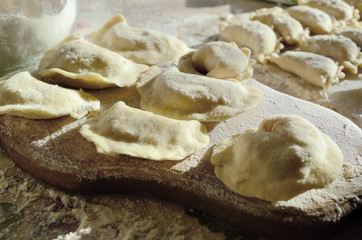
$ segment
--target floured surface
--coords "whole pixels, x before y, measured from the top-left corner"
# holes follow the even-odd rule
[[[40,233],[46,234],[46,229],[55,231],[54,238],[58,235],[63,236],[67,233],[74,232],[79,236],[83,234],[84,239],[101,239],[102,234],[105,239],[120,237],[141,238],[151,237],[167,239],[173,237],[181,239],[193,238],[208,239],[224,239],[225,237],[219,230],[223,230],[241,237],[250,238],[254,237],[221,224],[217,225],[216,234],[197,223],[196,219],[188,217],[181,207],[158,201],[131,196],[105,196],[83,197],[64,193],[42,184],[19,169],[2,153],[1,158],[1,190],[0,200],[3,219],[0,230],[0,237],[18,239],[14,232],[24,231],[23,236],[41,236]],[[180,37],[190,46],[196,46],[215,38],[220,17],[230,12],[249,11],[265,5],[272,6],[272,4],[259,3],[252,1],[232,1],[233,8],[223,5],[224,1],[212,1],[213,8],[185,8],[186,5],[197,7],[195,1],[174,1],[167,4],[160,0],[160,5],[147,6],[147,1],[105,1],[82,1],[79,31],[87,34],[100,26],[117,12],[124,12],[131,25],[164,31]],[[348,199],[352,202],[346,204],[346,209],[361,203],[358,194],[349,194],[344,198],[339,196],[348,190],[342,184],[342,174],[337,182],[330,186],[331,194],[324,195],[325,191],[313,190],[287,202],[280,202],[266,206],[275,209],[286,209],[289,213],[298,212],[304,208],[309,215],[316,214],[314,209],[308,208],[308,203],[318,204],[323,203],[334,208],[336,220],[345,213],[338,205]],[[256,120],[275,111],[282,113],[294,113],[295,108],[300,110],[304,116],[318,126],[332,126],[325,123],[326,119],[296,103],[283,102],[279,106],[276,100],[270,98],[270,102],[262,102],[269,106],[251,117],[247,114],[241,115],[243,125],[236,127],[230,127],[238,118],[231,119],[216,126],[208,125],[213,144],[240,131],[257,126]],[[198,173],[196,180],[214,181],[212,169],[206,158],[200,161],[197,157],[204,153],[199,152],[187,160],[166,167],[171,173],[186,172],[192,175]],[[50,145],[49,139],[61,140],[62,137],[74,134],[79,137],[76,130],[82,121],[72,123],[71,119],[62,119],[54,122],[60,125],[52,131],[44,131],[44,137],[33,141],[33,146],[46,151]],[[334,138],[338,145],[342,143],[344,152],[355,153],[342,139],[346,139],[357,144],[362,141],[351,141],[355,136],[349,134],[357,129],[344,118],[337,127],[321,128],[340,137]],[[361,185],[360,179],[361,165],[355,166],[348,164],[343,168],[347,178],[346,182],[352,189],[358,189]],[[230,191],[220,184],[215,184],[223,190],[216,192],[214,187],[198,186],[201,190],[217,197],[223,197]],[[113,94],[101,96],[104,101],[102,108],[109,108],[109,103],[115,100]],[[139,99],[130,93],[126,103],[137,108]],[[259,213],[269,217],[274,214],[269,209],[261,208]],[[244,198],[238,198],[237,202],[246,208],[248,203]],[[43,199],[48,199],[50,208],[44,209]],[[327,94],[316,89],[312,95],[323,95]],[[295,218],[285,215],[284,221],[295,221]],[[32,225],[34,215],[39,220],[39,224]],[[357,232],[352,229],[343,233],[349,235]],[[360,155],[348,161],[361,161]],[[81,176],[88,176],[90,172],[80,171]],[[124,91],[119,89],[109,89],[114,93]],[[347,90],[353,90],[352,85],[346,84]],[[233,201],[234,197],[228,197],[224,200]],[[88,227],[92,229],[90,234],[86,235]],[[334,122],[335,118],[327,120],[327,123]],[[253,205],[263,204],[256,200]],[[164,12],[163,10],[172,8],[172,11]],[[248,9],[244,8],[246,2],[248,2]],[[289,110],[283,107],[290,106]],[[212,152],[207,152],[207,157]],[[317,195],[311,194],[317,191]]]

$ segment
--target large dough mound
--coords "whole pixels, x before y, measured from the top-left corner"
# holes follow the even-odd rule
[[[263,120],[257,131],[251,131],[239,134],[230,139],[221,141],[214,149],[211,161],[215,166],[215,172],[218,178],[222,180],[229,188],[238,193],[245,196],[254,197],[270,201],[287,200],[301,193],[310,189],[323,187],[335,180],[341,171],[343,159],[341,151],[336,144],[331,138],[320,131],[311,123],[305,119],[295,115],[276,115]]]

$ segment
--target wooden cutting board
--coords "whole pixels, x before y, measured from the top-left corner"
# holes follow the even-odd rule
[[[254,109],[218,124],[206,124],[210,138],[209,146],[196,152],[182,161],[165,161],[159,162],[122,155],[111,157],[97,153],[95,146],[80,135],[79,128],[87,120],[97,113],[91,113],[87,117],[77,120],[67,117],[50,120],[32,120],[0,114],[0,142],[10,157],[21,167],[39,179],[68,191],[85,194],[106,193],[130,193],[150,195],[198,209],[244,229],[273,238],[315,238],[328,236],[343,227],[343,223],[350,213],[358,209],[362,204],[362,134],[361,129],[344,117],[326,108],[279,93],[251,79],[246,85],[257,87],[264,92],[262,100]],[[344,156],[344,165],[342,173],[337,180],[325,188],[312,190],[299,195],[288,201],[282,201],[273,203],[253,198],[244,197],[231,191],[215,176],[213,167],[210,161],[213,146],[223,139],[250,128],[256,128],[263,118],[272,114],[296,114],[306,118],[331,137],[340,147]],[[120,100],[133,107],[139,107],[140,96],[135,88],[109,88],[111,89],[87,91],[101,100],[101,112]]]

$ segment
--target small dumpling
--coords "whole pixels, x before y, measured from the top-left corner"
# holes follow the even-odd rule
[[[357,28],[347,27],[343,27],[345,28],[340,28],[336,29],[333,33],[337,35],[342,35],[348,38],[349,38],[356,43],[359,48],[362,48],[362,28]]]
[[[123,15],[117,14],[99,30],[94,33],[93,38],[93,42],[98,45],[114,51],[131,60],[138,63],[150,65],[154,65],[169,61],[176,61],[183,55],[190,51],[186,44],[181,40],[173,36],[160,32],[151,30],[132,27],[128,25]]]
[[[178,65],[179,70],[182,72],[196,74],[204,74],[208,77],[222,79],[235,79],[240,81],[248,79],[252,76],[253,72],[252,64],[254,64],[255,60],[250,60],[251,51],[247,48],[243,48],[239,49],[236,44],[232,42],[228,43],[224,42],[210,42],[205,44],[198,49],[187,54],[180,58]]]
[[[196,120],[203,122],[210,122],[221,121],[246,111],[256,105],[262,95],[261,91],[255,88],[245,86],[235,80],[221,80],[198,75],[190,74],[179,72],[176,67],[163,70],[157,67],[151,67],[153,68],[143,75],[137,87],[141,97],[141,108],[164,116],[177,119]]]
[[[128,87],[135,84],[140,74],[150,68],[146,65],[138,64],[131,61],[114,52],[91,43],[79,36],[74,35],[66,39],[61,43],[45,53],[38,66],[37,76],[42,80],[52,83],[60,83],[67,86],[79,88],[98,89],[110,87]]]
[[[293,73],[297,75],[307,81],[317,86],[327,89],[333,84],[338,83],[340,79],[344,78],[345,74],[342,72],[343,66],[338,66],[338,64],[330,58],[320,55],[308,52],[298,51],[287,51],[279,55],[276,54],[271,56],[271,61],[277,64],[281,68],[285,70]]]
[[[311,32],[315,34],[327,34],[331,32],[335,26],[335,24],[332,19],[328,14],[323,11],[319,9],[310,7],[309,6],[305,6],[297,5],[299,6],[294,6],[287,9],[286,10],[290,16],[294,18],[304,25],[306,27],[308,27]]]
[[[283,47],[273,30],[268,26],[258,21],[249,21],[236,24],[223,24],[219,26],[220,35],[222,39],[230,42],[234,42],[241,47],[247,47],[251,49],[254,56],[258,61],[262,63],[266,63],[269,55],[275,52],[279,52]]]
[[[302,50],[326,56],[331,58],[339,62],[339,64],[343,65],[345,70],[349,71],[354,74],[357,74],[358,68],[362,63],[362,55],[358,46],[352,40],[341,35],[317,35],[309,38],[300,45]]]
[[[315,8],[319,9],[327,13],[331,16],[332,16],[338,20],[346,20],[346,21],[354,19],[357,20],[359,19],[359,15],[358,10],[357,10],[352,6],[342,0],[298,0],[298,4],[301,5],[305,6],[304,5]]]
[[[297,195],[314,188],[321,188],[334,181],[339,175],[342,169],[343,159],[343,155],[337,144],[327,135],[322,132],[309,121],[296,115],[274,115],[264,119],[257,130],[250,131],[238,134],[230,139],[223,140],[215,146],[212,154],[211,161],[215,168],[215,174],[227,187],[239,194],[249,197],[254,197],[269,201],[285,201],[290,199]]]
[[[260,9],[256,11],[252,14],[251,19],[259,21],[273,28],[276,32],[280,34],[284,41],[288,44],[297,44],[305,39],[308,35],[308,31],[304,30],[304,29],[300,22],[290,16],[279,7],[276,7],[268,9]]]
[[[100,102],[93,96],[82,91],[67,89],[40,81],[31,76],[29,72],[20,72],[7,79],[0,81],[0,114],[7,114],[32,119],[49,119],[69,115],[74,118],[78,119],[84,116],[89,112],[94,111],[98,111],[100,108]]]
[[[128,107],[124,102],[120,101],[96,117],[87,121],[80,129],[81,135],[91,142],[95,144],[98,152],[104,154],[113,156],[119,154],[123,154],[135,157],[144,158],[152,160],[181,160],[198,150],[208,145],[209,139],[205,126],[197,121],[183,121],[168,118],[135,108]]]

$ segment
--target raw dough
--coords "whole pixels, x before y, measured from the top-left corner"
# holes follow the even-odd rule
[[[285,70],[293,73],[299,76],[305,80],[317,86],[327,89],[333,84],[338,83],[340,79],[344,78],[345,74],[342,72],[343,66],[339,66],[330,58],[317,54],[307,52],[299,51],[287,51],[279,55],[276,54],[271,56],[271,61],[277,64],[281,68]]]
[[[221,121],[246,111],[256,105],[262,94],[260,90],[250,87],[246,87],[236,80],[223,80],[179,72],[176,67],[163,70],[155,66],[148,72],[143,75],[137,88],[141,95],[141,108],[165,116],[177,119],[192,119],[204,122]]]
[[[240,81],[251,78],[253,72],[252,64],[256,62],[250,59],[251,50],[248,48],[238,48],[236,43],[232,42],[228,43],[224,42],[210,42],[205,44],[196,51],[193,51],[183,56],[179,61],[178,67],[181,72],[196,74],[204,74],[208,77],[222,79],[235,79]]]
[[[260,9],[256,11],[252,14],[251,19],[259,21],[271,27],[278,33],[282,36],[283,40],[288,44],[297,44],[302,41],[308,36],[309,32],[304,30],[303,25],[295,19],[289,16],[289,14],[285,12],[279,7],[275,7],[273,8],[268,8]]]
[[[91,95],[81,91],[67,89],[40,81],[31,76],[29,72],[20,72],[6,79],[0,81],[0,114],[7,114],[32,119],[49,119],[69,115],[77,119],[82,117],[91,111],[96,111],[100,109],[100,102]]]
[[[117,86],[120,87],[127,87],[135,84],[140,74],[150,68],[146,65],[138,64],[131,61],[114,52],[91,43],[79,36],[74,35],[66,39],[61,43],[45,53],[39,64],[37,74],[39,78],[45,81],[53,83],[60,83],[69,86],[79,88],[98,89]]]
[[[260,125],[258,130],[238,134],[232,138],[221,141],[214,149],[211,160],[215,167],[215,172],[218,178],[222,180],[229,188],[238,193],[245,196],[258,198],[271,201],[287,200],[310,189],[323,187],[335,180],[341,171],[343,161],[343,157],[341,151],[334,141],[328,136],[316,128],[312,123],[301,117],[294,115],[275,115],[264,119]]]
[[[181,40],[165,33],[140,28],[130,27],[127,23],[123,15],[117,14],[99,30],[94,33],[93,42],[98,45],[119,53],[123,56],[136,62],[149,65],[154,65],[169,61],[176,61],[183,55],[190,51],[186,44]]]
[[[331,17],[326,13],[319,9],[310,7],[308,6],[304,6],[298,5],[300,6],[294,6],[287,9],[286,10],[290,16],[296,19],[297,20],[306,27],[308,27],[311,32],[315,34],[327,34],[331,32],[335,26],[335,25]]]
[[[145,111],[134,108],[128,107],[124,102],[120,101],[95,118],[91,119],[81,127],[80,132],[87,140],[95,144],[99,153],[110,155],[124,154],[136,157],[154,160],[181,160],[191,154],[195,151],[206,146],[209,142],[209,138],[205,126],[197,121],[184,121],[171,119]]]
[[[280,52],[278,51],[284,47],[278,40],[276,35],[272,29],[268,26],[258,21],[248,21],[236,24],[221,24],[219,28],[220,35],[223,39],[228,41],[237,43],[240,47],[247,47],[251,49],[255,57],[258,61],[262,63],[266,63],[269,55],[275,52]]]
[[[317,35],[307,39],[307,40],[300,45],[302,50],[326,56],[331,58],[339,62],[347,70],[354,74],[358,74],[358,68],[362,63],[362,54],[359,47],[352,40],[341,35]]]
[[[304,5],[319,9],[325,12],[339,20],[350,20],[354,19],[358,20],[359,19],[359,15],[358,10],[357,10],[352,6],[346,3],[345,1],[341,0],[298,0],[298,4],[300,5]]]

